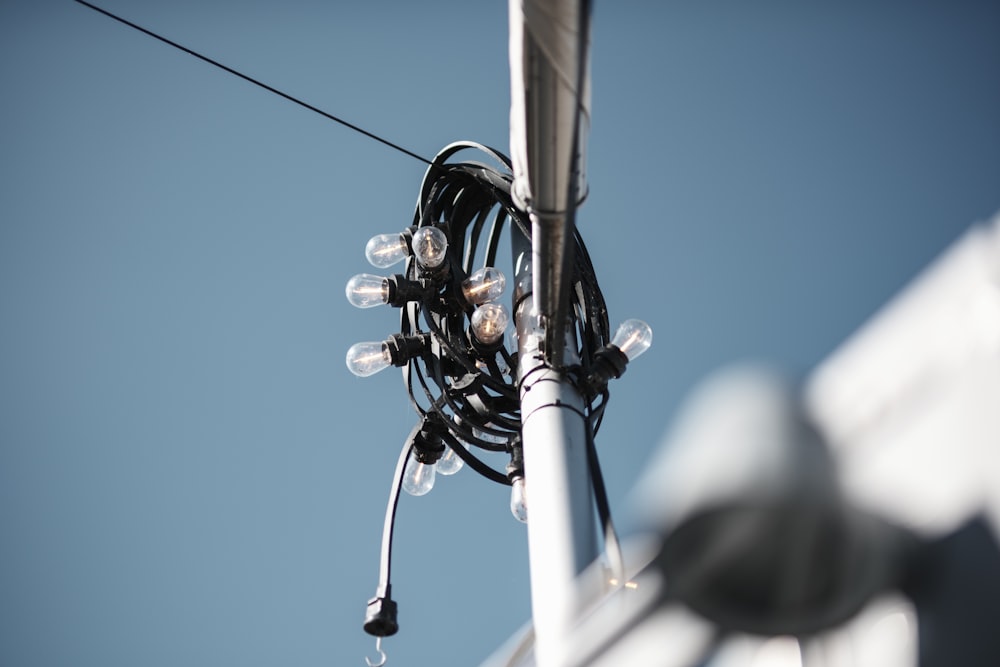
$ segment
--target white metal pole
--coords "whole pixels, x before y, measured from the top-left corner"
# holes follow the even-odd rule
[[[530,239],[516,227],[511,234],[516,280],[515,321],[519,337],[519,377],[523,450],[536,663],[541,667],[562,667],[566,662],[569,637],[578,609],[576,578],[598,554],[590,475],[588,468],[584,399],[564,374],[576,349],[566,332],[571,313],[569,298],[573,262],[575,206],[585,193],[584,152],[589,121],[588,43],[590,3],[585,0],[509,0],[511,84],[511,153],[514,176],[512,196],[517,207],[529,212],[532,230]]]
[[[519,376],[533,621],[536,639],[536,662],[541,667],[558,667],[565,664],[570,633],[578,611],[576,578],[598,555],[593,501],[586,449],[586,425],[583,398],[562,371],[547,364],[538,346],[546,339],[539,327],[531,292],[531,244],[516,228],[512,233],[516,269],[518,303],[515,315],[519,341]]]

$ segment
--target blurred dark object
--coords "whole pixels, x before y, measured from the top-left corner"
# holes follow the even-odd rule
[[[647,486],[643,500],[665,540],[655,563],[666,581],[667,599],[680,602],[716,625],[723,634],[734,632],[807,637],[844,624],[882,592],[901,591],[913,601],[918,614],[920,667],[1000,665],[1000,548],[985,518],[976,519],[944,537],[925,539],[851,503],[841,492],[830,450],[802,408],[797,390],[779,374],[762,367],[745,367],[717,375],[700,389],[686,409],[663,457],[654,468],[660,484]]]
[[[667,578],[669,595],[718,625],[721,630],[764,635],[811,635],[849,620],[877,594],[891,587],[901,570],[905,555],[914,542],[913,537],[878,519],[847,508],[788,498],[788,502],[760,504],[750,503],[706,510],[689,518],[673,532],[665,542],[658,561]]]
[[[1000,664],[1000,546],[984,518],[978,517],[949,535],[926,543],[915,555],[902,590],[916,605],[919,627],[919,667],[949,667],[955,665],[966,667],[995,667]]]
[[[808,635],[839,625],[857,613],[877,594],[895,585],[917,540],[903,530],[851,506],[840,493],[830,450],[804,413],[795,386],[774,370],[753,366],[729,370],[709,380],[697,393],[685,412],[669,451],[667,464],[688,482],[677,497],[660,499],[682,509],[677,515],[661,515],[666,537],[657,561],[664,575],[669,598],[678,600],[719,626],[720,630],[766,635]]]

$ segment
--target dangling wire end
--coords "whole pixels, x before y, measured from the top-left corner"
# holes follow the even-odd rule
[[[382,637],[376,637],[375,645],[377,657],[376,661],[374,661],[366,655],[365,660],[368,666],[369,667],[381,667],[387,663],[387,656],[385,652],[381,647]]]

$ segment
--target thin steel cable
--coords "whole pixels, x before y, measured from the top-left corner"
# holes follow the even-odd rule
[[[104,9],[83,0],[73,0],[78,3],[186,53],[212,65],[320,115],[428,165],[432,164],[429,160],[413,152],[360,127],[303,101],[260,81],[238,71],[154,32],[116,15]]]

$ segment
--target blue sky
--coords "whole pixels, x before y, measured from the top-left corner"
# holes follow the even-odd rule
[[[347,278],[368,268],[362,252],[368,237],[408,225],[423,171],[420,164],[70,2],[0,2],[0,535],[0,663],[16,665],[361,665],[373,642],[360,629],[365,603],[375,590],[382,515],[395,457],[414,420],[397,373],[354,379],[342,362],[349,345],[393,332],[395,312],[353,310],[342,296]],[[965,228],[1000,209],[1000,9],[987,2],[701,3],[604,2],[594,9],[590,198],[578,215],[615,322],[640,316],[655,328],[654,347],[616,384],[599,444],[613,504],[618,510],[685,393],[710,370],[739,359],[767,359],[804,374]],[[471,139],[507,150],[506,4],[501,2],[108,2],[103,6],[427,156],[454,140]],[[402,632],[385,643],[391,664],[458,666],[478,663],[529,616],[525,530],[508,515],[506,490],[465,471],[400,504],[394,577]]]

